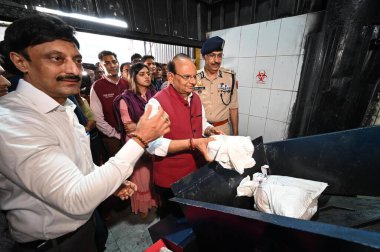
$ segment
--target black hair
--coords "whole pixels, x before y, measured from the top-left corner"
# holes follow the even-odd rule
[[[120,72],[122,72],[125,65],[131,66],[130,65],[132,64],[128,62],[124,62],[126,63],[122,63],[120,66]]]
[[[131,57],[131,62],[134,62],[136,60],[140,61],[142,57],[140,54],[136,53],[134,53]]]
[[[192,60],[188,55],[183,53],[178,53],[180,54],[175,55],[171,61],[170,60],[168,64],[167,65],[167,71],[172,73],[175,74],[176,74],[175,63],[176,60],[181,59],[187,59]]]
[[[103,57],[106,56],[107,56],[111,55],[115,57],[115,59],[117,59],[117,55],[113,52],[105,50],[101,51],[98,55],[98,59],[101,61],[103,61]]]
[[[22,55],[27,60],[31,60],[25,49],[30,46],[33,46],[56,40],[63,40],[73,42],[79,50],[79,43],[74,36],[75,32],[74,28],[57,17],[47,14],[40,14],[34,14],[19,19],[15,21],[5,30],[4,39],[0,45],[0,52],[4,57],[7,71],[17,74],[23,74],[12,63],[9,57],[9,52],[16,52]]]
[[[141,58],[141,62],[143,62],[143,63],[148,59],[156,60],[155,59],[152,55],[145,55]]]
[[[89,63],[82,63],[83,68],[85,69],[89,69],[95,71],[96,69],[96,68],[95,64]]]
[[[140,93],[140,92],[136,83],[136,77],[140,70],[144,68],[146,68],[149,72],[149,67],[144,64],[140,62],[139,62],[130,66],[129,71],[130,80],[131,84],[131,90],[135,93]]]

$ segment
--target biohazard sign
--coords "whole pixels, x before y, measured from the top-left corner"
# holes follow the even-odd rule
[[[266,72],[265,70],[260,70],[256,76],[257,78],[257,83],[260,84],[265,84],[266,82],[267,77]]]

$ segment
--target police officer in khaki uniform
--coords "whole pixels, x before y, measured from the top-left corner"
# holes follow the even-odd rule
[[[223,52],[224,40],[217,36],[210,38],[203,43],[201,50],[202,58],[204,59],[205,63],[204,69],[199,70],[197,73],[197,83],[194,89],[199,95],[203,104],[208,122],[227,135],[238,135],[238,106],[237,81],[235,77],[235,73],[232,71],[221,67]]]

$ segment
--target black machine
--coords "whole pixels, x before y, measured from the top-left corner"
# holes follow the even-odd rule
[[[253,155],[257,163],[254,167],[246,169],[243,175],[223,168],[215,162],[205,166],[174,184],[172,188],[176,196],[172,200],[180,204],[188,222],[195,234],[198,251],[376,251],[380,250],[380,197],[380,187],[378,183],[380,176],[380,126],[356,129],[262,144],[262,137],[254,140],[255,151]],[[330,184],[319,199],[317,212],[310,221],[302,220],[258,212],[253,209],[253,198],[236,197],[236,189],[242,179],[247,176],[259,171],[263,164],[269,164],[271,174],[288,176],[324,182]]]

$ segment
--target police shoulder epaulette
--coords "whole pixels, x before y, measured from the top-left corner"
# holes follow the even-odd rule
[[[228,69],[222,67],[221,66],[220,71],[232,74],[236,74],[235,73],[233,70],[229,69]]]

